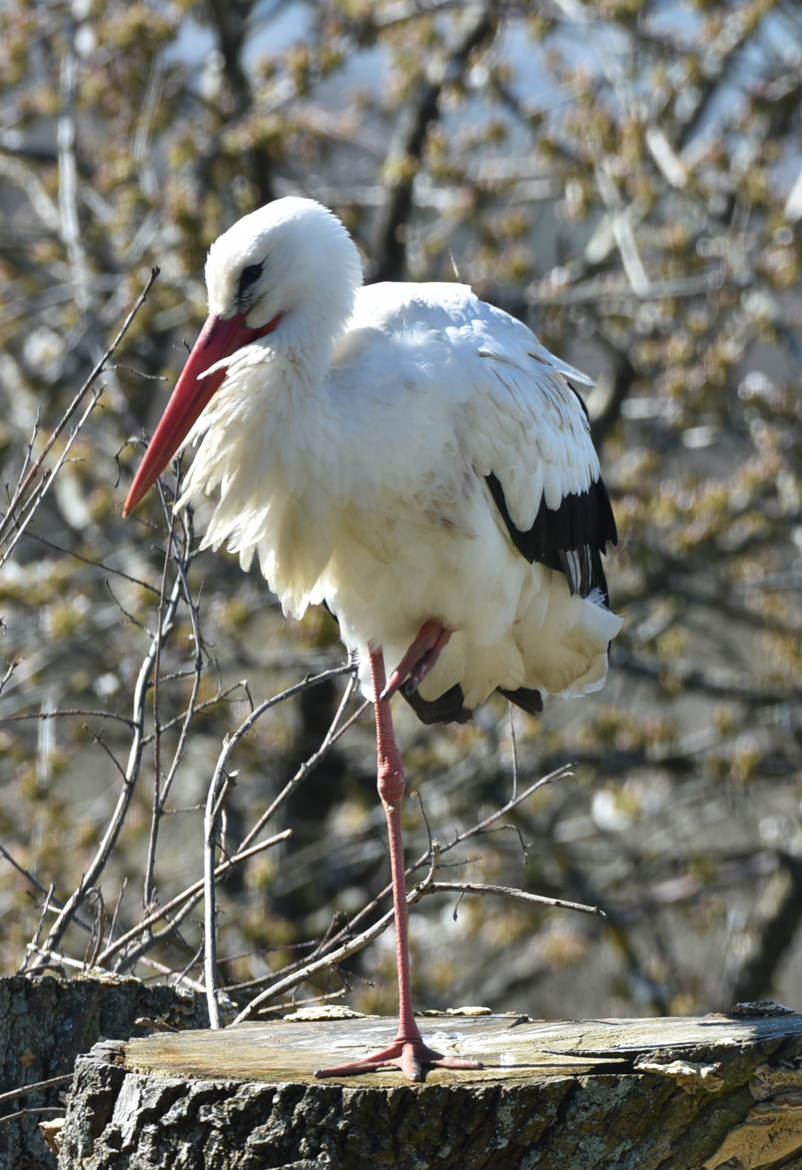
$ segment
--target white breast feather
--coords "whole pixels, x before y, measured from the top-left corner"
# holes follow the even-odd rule
[[[584,493],[600,472],[586,418],[565,377],[588,384],[587,378],[549,353],[524,325],[479,301],[464,285],[373,285],[360,291],[349,331],[339,340],[324,384],[305,387],[258,345],[241,352],[190,438],[200,442],[179,506],[201,494],[221,490],[203,543],[216,547],[225,541],[247,567],[256,551],[262,570],[289,613],[300,616],[308,604],[326,600],[338,615],[343,640],[363,653],[368,642],[383,646],[391,670],[427,618],[436,618],[456,632],[420,694],[430,699],[459,681],[469,707],[482,701],[496,688],[536,687],[547,693],[573,693],[601,686],[606,670],[606,646],[622,623],[595,599],[571,595],[563,575],[540,565],[529,565],[514,547],[483,479],[492,472],[500,481],[512,522],[523,532],[532,527],[542,499],[554,509],[568,492]]]

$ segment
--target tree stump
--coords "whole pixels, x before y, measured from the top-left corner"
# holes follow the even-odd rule
[[[126,1039],[152,1032],[155,1026],[200,1028],[209,1022],[205,998],[196,994],[181,994],[167,985],[145,985],[136,979],[102,975],[81,975],[70,979],[28,974],[0,978],[0,1170],[46,1170],[56,1164],[39,1126],[62,1110],[61,1102],[78,1055],[87,1052],[101,1037]]]
[[[434,1046],[483,1060],[482,1072],[432,1071],[423,1084],[408,1084],[392,1071],[343,1080],[314,1080],[315,1067],[350,1059],[386,1044],[395,1033],[392,1019],[289,1020],[236,1026],[220,1031],[192,1031],[97,1045],[78,1061],[63,1131],[59,1167],[89,1170],[263,1170],[374,1170],[451,1170],[775,1170],[802,1166],[802,1016],[771,1005],[751,1005],[726,1016],[547,1023],[514,1016],[444,1017],[422,1020],[423,1037]]]

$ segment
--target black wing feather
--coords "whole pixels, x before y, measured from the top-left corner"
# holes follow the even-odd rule
[[[586,492],[566,494],[556,509],[548,508],[543,498],[532,528],[525,532],[517,528],[511,518],[500,480],[492,473],[486,477],[487,485],[515,546],[530,563],[538,562],[565,575],[571,592],[584,597],[596,588],[608,602],[607,585],[601,559],[608,543],[617,543],[617,529],[607,489],[601,477],[593,481]],[[465,707],[462,690],[458,683],[434,700],[426,701],[415,691],[402,687],[401,693],[423,723],[466,722],[473,713]],[[542,697],[536,689],[522,687],[515,690],[498,688],[499,692],[516,705],[533,714],[542,711]]]
[[[426,700],[415,690],[402,686],[401,693],[423,724],[459,722],[463,724],[472,718],[472,711],[464,707],[463,691],[459,684],[455,684],[434,700]]]
[[[566,494],[556,509],[549,508],[543,498],[533,525],[527,532],[516,527],[510,515],[501,483],[495,474],[485,477],[491,495],[502,516],[515,546],[530,563],[538,562],[565,575],[571,592],[586,597],[593,589],[599,589],[607,602],[609,596],[601,559],[608,542],[615,544],[617,540],[617,529],[607,489],[601,478],[594,480],[585,492]]]
[[[537,689],[522,687],[512,690],[499,687],[498,692],[514,704],[531,714],[536,715],[543,711],[543,702],[541,694]]]

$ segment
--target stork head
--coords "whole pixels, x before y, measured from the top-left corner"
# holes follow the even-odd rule
[[[240,219],[211,245],[205,268],[209,315],[193,347],[132,484],[122,512],[127,516],[137,507],[173,456],[210,400],[226,378],[227,364],[244,346],[261,345],[302,358],[314,354],[325,357],[350,316],[362,275],[358,251],[339,219],[314,200],[286,196]]]

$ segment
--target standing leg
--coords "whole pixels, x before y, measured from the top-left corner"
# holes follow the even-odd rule
[[[408,937],[408,915],[401,810],[406,784],[401,756],[394,735],[389,699],[385,697],[385,668],[381,650],[370,649],[370,656],[376,714],[378,770],[377,786],[387,819],[389,839],[396,936],[399,1006],[398,1033],[392,1046],[374,1055],[342,1066],[317,1070],[316,1077],[352,1075],[378,1068],[396,1066],[412,1081],[423,1081],[425,1068],[431,1066],[470,1069],[482,1068],[478,1062],[445,1056],[427,1047],[423,1042],[412,1008]]]

